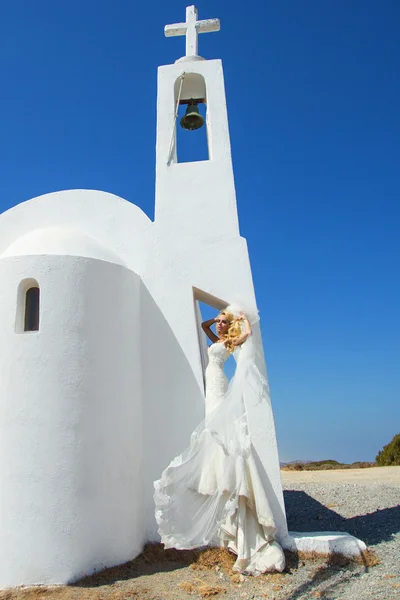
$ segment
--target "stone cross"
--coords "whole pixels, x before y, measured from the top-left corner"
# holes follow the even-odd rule
[[[198,20],[198,9],[193,5],[186,8],[186,22],[169,25],[166,25],[164,31],[166,37],[186,35],[186,56],[198,56],[198,34],[201,33],[211,32],[220,30],[220,23],[219,19]]]

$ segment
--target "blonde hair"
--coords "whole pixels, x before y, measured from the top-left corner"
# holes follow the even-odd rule
[[[228,322],[229,326],[228,331],[225,338],[224,345],[231,354],[235,348],[234,341],[237,337],[241,335],[242,331],[241,327],[241,323],[239,319],[235,318],[233,314],[227,311],[222,311],[218,314],[225,316]]]

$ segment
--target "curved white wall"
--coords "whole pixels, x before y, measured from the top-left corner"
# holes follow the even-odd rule
[[[93,258],[126,266],[119,256],[114,252],[87,233],[78,232],[74,229],[63,227],[48,227],[35,229],[17,238],[0,256],[0,258],[33,255],[58,255],[77,256]]]
[[[136,273],[141,274],[146,265],[149,248],[152,244],[153,236],[153,224],[139,207],[113,194],[95,190],[84,190],[78,189],[49,193],[18,204],[0,215],[0,255],[9,252],[12,244],[17,243],[18,254],[21,254],[21,246],[25,246],[25,254],[43,254],[42,248],[36,253],[28,244],[30,236],[36,237],[35,230],[41,230],[48,233],[45,242],[50,254],[78,255],[77,246],[82,250],[87,249],[81,256],[87,256],[87,250],[93,250],[93,239],[97,242],[96,254],[101,244],[104,253],[119,255],[118,263],[122,262],[128,266]],[[49,249],[51,230],[62,229],[74,231],[75,243],[69,243],[66,236],[57,236],[57,244],[52,243]],[[37,248],[41,242],[37,237],[34,244]],[[96,258],[110,259],[95,255]]]
[[[0,521],[1,540],[0,561],[0,587],[28,584],[64,583],[96,570],[131,559],[141,550],[143,539],[141,494],[141,465],[142,431],[139,339],[140,279],[136,274],[122,266],[90,258],[44,255],[12,257],[0,260]],[[15,332],[18,289],[21,279],[34,278],[40,285],[40,330],[36,332]]]

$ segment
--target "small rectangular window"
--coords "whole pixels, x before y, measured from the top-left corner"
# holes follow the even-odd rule
[[[26,291],[25,298],[25,310],[24,327],[24,331],[39,331],[40,307],[40,291],[39,287],[31,287]]]

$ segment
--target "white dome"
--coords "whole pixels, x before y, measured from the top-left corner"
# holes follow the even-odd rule
[[[78,256],[97,259],[125,266],[121,258],[111,250],[103,245],[97,240],[91,236],[75,230],[64,228],[52,228],[38,229],[34,230],[18,238],[0,255],[0,259],[10,257],[34,255],[57,255]]]

